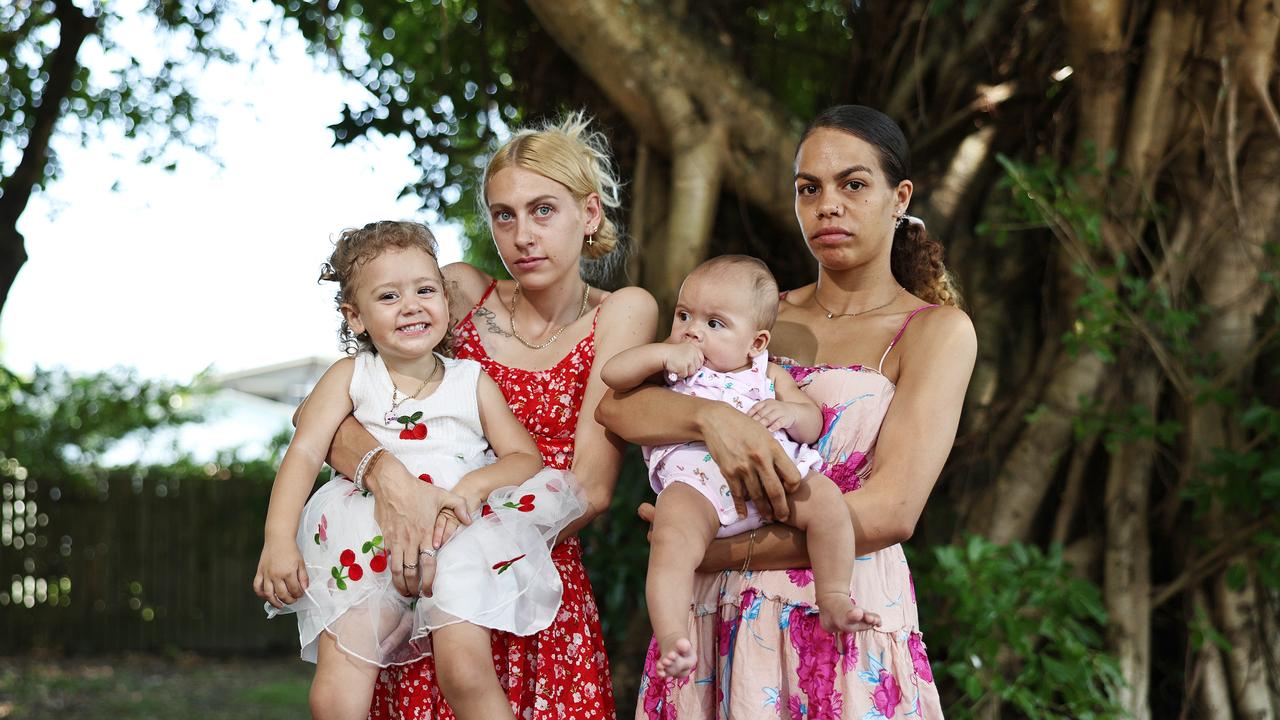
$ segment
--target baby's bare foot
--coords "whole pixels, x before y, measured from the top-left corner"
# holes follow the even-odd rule
[[[824,630],[830,633],[843,632],[855,632],[879,626],[881,622],[879,615],[856,606],[845,592],[827,592],[819,595],[819,610],[820,622]]]
[[[667,648],[657,662],[657,670],[660,677],[684,678],[688,676],[696,664],[696,658],[693,645],[687,638],[681,637],[670,643],[660,643],[660,648]]]

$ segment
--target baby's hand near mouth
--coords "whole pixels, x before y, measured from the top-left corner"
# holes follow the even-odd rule
[[[669,349],[664,364],[664,373],[667,379],[673,382],[677,379],[686,378],[694,374],[705,362],[704,354],[695,345],[685,342],[672,344]]]

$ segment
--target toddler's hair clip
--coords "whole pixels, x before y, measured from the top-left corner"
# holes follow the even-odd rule
[[[317,282],[328,281],[338,281],[339,278],[334,267],[330,263],[326,262],[321,264],[321,271]]]

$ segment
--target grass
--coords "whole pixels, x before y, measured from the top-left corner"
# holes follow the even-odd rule
[[[81,720],[176,718],[183,720],[242,720],[246,718],[308,718],[307,697],[313,666],[294,657],[281,659],[210,660],[193,657],[126,656],[109,658],[56,660],[0,656],[0,720],[42,720],[58,718]]]

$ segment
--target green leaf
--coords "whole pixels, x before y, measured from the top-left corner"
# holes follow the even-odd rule
[[[410,416],[410,421],[415,423],[423,417],[423,411],[417,411]]]
[[[1262,403],[1255,401],[1252,405],[1243,412],[1241,416],[1241,424],[1245,427],[1251,429],[1257,429],[1265,426],[1270,418],[1275,412],[1275,410]]]
[[[1243,563],[1234,563],[1226,569],[1225,580],[1229,588],[1238,592],[1244,588],[1247,580],[1247,570]]]
[[[369,553],[373,546],[371,542],[366,541],[366,542],[362,544],[361,549],[361,553]]]
[[[1034,424],[1042,417],[1046,415],[1050,410],[1047,404],[1041,403],[1025,415],[1024,420],[1029,425]]]
[[[336,581],[336,585],[339,590],[347,590],[347,583],[343,578],[339,577]]]
[[[964,685],[965,691],[969,698],[973,700],[979,700],[984,694],[984,690],[981,682],[977,676],[973,674],[968,674],[964,680]]]
[[[331,573],[332,577],[338,580],[341,580],[341,574],[337,567],[331,567]]]

